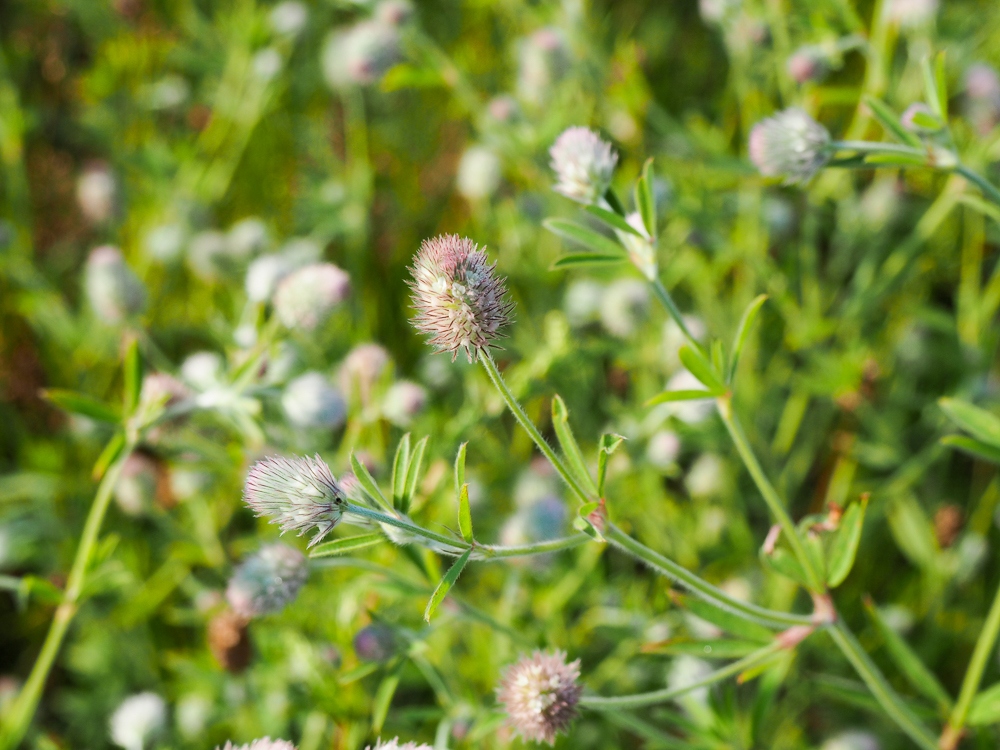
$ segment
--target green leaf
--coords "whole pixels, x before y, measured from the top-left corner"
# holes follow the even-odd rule
[[[640,179],[636,182],[634,199],[649,237],[653,238],[657,237],[657,221],[653,179],[653,158],[651,157],[645,162]]]
[[[760,294],[746,308],[739,323],[733,340],[729,374],[727,381],[731,383],[735,376],[738,363],[740,356],[761,308],[768,298],[767,294]]]
[[[878,154],[869,154],[864,157],[865,164],[883,166],[889,166],[908,167],[912,166],[921,167],[927,166],[927,159],[922,156],[903,154],[880,153]]]
[[[904,128],[898,117],[889,106],[877,98],[870,96],[865,96],[864,102],[887,131],[898,139],[902,143],[919,148],[923,147],[922,142],[917,136]]]
[[[952,700],[938,680],[906,642],[885,621],[881,614],[870,599],[865,599],[864,604],[865,610],[879,632],[892,660],[915,689],[938,705],[944,714],[951,709]]]
[[[410,433],[405,433],[398,443],[393,462],[391,487],[394,507],[404,513],[406,512],[403,508],[405,500],[406,476],[409,464],[410,448]]]
[[[108,469],[118,458],[125,446],[125,434],[119,430],[111,439],[107,444],[98,458],[92,470],[92,476],[94,480],[100,480]]]
[[[422,474],[422,465],[425,452],[429,437],[425,435],[413,448],[410,455],[409,467],[407,471],[405,488],[403,513],[408,513],[417,489],[417,485]]]
[[[621,216],[625,216],[626,212],[617,195],[611,187],[609,187],[603,196],[605,200],[614,212]]]
[[[948,117],[947,105],[948,99],[946,66],[946,54],[943,49],[935,56],[934,71],[935,86],[937,93],[936,97],[940,104],[940,110],[939,115],[944,122],[947,123]]]
[[[643,648],[643,653],[651,653],[669,655],[691,655],[709,659],[737,659],[747,656],[760,648],[760,642],[755,641],[728,639],[692,640],[684,638],[675,638],[655,646]]]
[[[471,548],[463,553],[452,565],[442,578],[428,602],[424,615],[424,620],[429,623],[432,617],[441,603],[445,598],[459,577],[467,563],[472,552]]]
[[[79,414],[98,421],[113,424],[121,423],[121,415],[111,406],[79,392],[61,389],[46,389],[41,392],[42,397],[66,412]]]
[[[911,562],[922,569],[931,570],[937,566],[938,546],[932,524],[916,500],[911,496],[905,495],[897,498],[887,506],[886,513],[891,532],[899,548]]]
[[[625,258],[625,251],[616,241],[601,234],[587,227],[567,219],[551,218],[543,222],[546,229],[563,238],[582,246],[599,255]]]
[[[1000,449],[972,438],[960,435],[950,435],[941,438],[940,442],[945,445],[951,446],[976,457],[993,463],[1000,464]]]
[[[474,539],[468,490],[468,483],[463,483],[459,491],[459,504],[458,519],[460,532],[464,541],[471,543]]]
[[[807,578],[800,564],[794,555],[783,547],[776,547],[770,555],[761,550],[760,559],[765,566],[805,587],[809,586]]]
[[[400,680],[401,665],[391,673],[385,676],[377,689],[372,708],[372,722],[373,732],[377,734],[381,732],[391,703]]]
[[[661,393],[644,403],[647,407],[664,403],[680,401],[701,400],[714,398],[714,394],[710,391],[704,390],[678,390],[674,391],[666,391]]]
[[[1000,449],[1000,419],[989,412],[960,399],[948,398],[942,398],[938,401],[942,409],[952,421],[979,441],[983,442]]]
[[[613,229],[639,237],[644,238],[644,236],[624,218],[620,215],[614,212],[595,205],[587,205],[585,210]]]
[[[358,480],[359,484],[367,496],[389,513],[395,515],[395,510],[382,493],[374,479],[364,464],[360,462],[352,451],[350,455],[350,462],[352,470]]]
[[[141,393],[142,375],[142,363],[137,340],[133,338],[127,349],[124,360],[124,408],[125,414],[129,415],[134,412],[138,404]]]
[[[925,91],[925,97],[928,104],[935,115],[943,121],[947,116],[947,100],[946,83],[944,77],[944,52],[938,54],[933,62],[929,55],[924,57],[921,62]]]
[[[703,384],[707,387],[713,396],[721,395],[726,392],[726,387],[717,377],[703,355],[687,345],[683,345],[679,351],[679,358],[686,368]]]
[[[553,424],[558,440],[571,470],[582,485],[590,491],[596,493],[596,487],[590,475],[581,450],[576,440],[568,421],[568,410],[562,398],[557,394],[553,399],[551,409]]]
[[[671,597],[676,605],[689,611],[697,617],[714,625],[726,632],[740,637],[749,640],[767,643],[773,640],[774,635],[772,631],[762,625],[748,621],[742,617],[703,600],[674,591],[671,591]]]
[[[323,543],[313,549],[309,554],[309,558],[317,558],[341,555],[364,549],[378,544],[384,540],[384,536],[380,532],[346,537]]]
[[[565,268],[614,265],[620,264],[626,260],[624,256],[592,253],[584,253],[580,254],[575,254],[565,255],[556,260],[549,269],[554,270]]]
[[[604,433],[600,439],[598,453],[598,471],[597,488],[599,496],[603,496],[608,458],[614,453],[624,440],[625,438],[619,435],[612,433]]]
[[[944,128],[944,123],[936,116],[923,111],[916,111],[911,116],[913,123],[921,129],[929,131],[938,131]]]
[[[838,529],[831,545],[828,561],[827,583],[830,588],[836,588],[844,581],[852,568],[855,560],[860,540],[868,500],[867,496],[859,502],[852,503],[841,519]]]
[[[969,725],[976,726],[983,726],[1000,723],[1000,682],[979,693],[972,701],[966,720]]]

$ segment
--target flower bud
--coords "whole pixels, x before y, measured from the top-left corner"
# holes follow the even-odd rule
[[[647,312],[649,304],[649,295],[647,285],[636,279],[625,278],[615,281],[606,288],[602,297],[600,315],[602,324],[608,332],[621,338],[628,338],[634,334]]]
[[[243,501],[259,516],[267,516],[284,532],[294,529],[300,535],[315,525],[318,533],[309,543],[310,548],[320,542],[339,522],[347,502],[345,496],[326,463],[317,456],[313,458],[286,458],[269,457],[257,462],[250,468],[244,490]]]
[[[456,181],[457,190],[462,196],[471,201],[478,201],[490,197],[497,189],[501,180],[501,163],[499,158],[493,150],[482,146],[473,146],[465,151],[459,163]]]
[[[278,613],[295,598],[308,577],[308,562],[304,555],[296,549],[280,542],[262,546],[259,551],[245,560],[236,570],[229,581],[226,592],[226,598],[235,613],[247,619],[267,614]]]
[[[525,101],[535,105],[542,105],[554,85],[564,78],[569,71],[572,63],[568,46],[562,32],[554,28],[543,28],[521,41],[519,49],[518,92]]]
[[[350,290],[350,280],[348,274],[335,265],[328,263],[317,263],[300,268],[283,279],[278,286],[273,298],[274,308],[279,320],[288,328],[298,328],[308,332],[314,330],[327,320],[337,306],[345,300]]]
[[[413,279],[410,285],[413,303],[417,313],[414,324],[418,330],[430,336],[429,343],[439,351],[451,352],[453,360],[462,349],[470,362],[490,347],[510,320],[513,304],[505,298],[506,290],[503,280],[495,275],[495,265],[488,262],[486,254],[469,239],[451,235],[442,235],[422,243],[411,269]]]
[[[339,374],[340,387],[349,399],[360,398],[362,403],[367,403],[372,393],[391,364],[390,354],[381,346],[374,343],[364,343],[356,346],[348,352],[340,367]]]
[[[325,376],[317,372],[308,372],[291,381],[286,387],[281,399],[282,406],[289,421],[298,428],[336,428],[342,424],[346,415],[346,405],[339,391],[332,387]]]
[[[830,155],[830,135],[824,127],[799,108],[788,108],[754,125],[749,138],[749,153],[752,161],[764,176],[783,176],[786,184],[802,183],[807,181],[826,164]]]
[[[338,89],[350,84],[369,85],[379,82],[386,72],[402,59],[399,32],[395,26],[376,20],[363,21],[348,29],[333,33],[327,40],[322,53],[322,67],[327,81],[332,88]]]
[[[102,225],[111,219],[116,209],[118,187],[115,177],[107,164],[100,162],[86,167],[78,179],[76,189],[77,200],[82,214],[88,223],[92,225]]]
[[[85,273],[85,290],[91,306],[102,321],[109,324],[116,324],[141,313],[146,307],[146,291],[142,283],[125,262],[120,251],[113,246],[101,246],[91,252],[87,262]]]
[[[248,744],[236,746],[229,740],[222,750],[296,750],[295,746],[289,741],[279,739],[275,740],[271,740],[269,736],[264,738],[255,740]]]
[[[434,750],[431,746],[423,743],[419,744],[412,741],[400,745],[398,737],[388,741],[383,741],[379,739],[375,747],[368,746],[365,750]]]
[[[427,402],[427,392],[423,387],[411,381],[402,380],[393,384],[384,395],[382,406],[382,413],[387,420],[398,427],[405,428],[409,426],[417,415],[422,412]]]
[[[564,732],[578,716],[577,705],[583,688],[577,683],[580,676],[579,659],[567,665],[565,652],[557,650],[551,653],[536,651],[529,657],[523,657],[515,664],[507,669],[502,677],[497,692],[498,701],[502,704],[512,728],[526,741],[543,742],[553,745],[558,734]]]
[[[610,144],[602,140],[598,134],[586,127],[571,127],[561,134],[550,149],[551,166],[558,180],[554,190],[571,199],[584,204],[595,204],[609,188],[618,159]]]
[[[122,702],[111,716],[109,724],[110,735],[113,742],[126,750],[143,750],[149,740],[165,727],[167,707],[163,698],[153,692],[144,692],[128,697]]]
[[[916,119],[918,115],[923,115],[939,120],[929,106],[921,102],[917,102],[910,105],[903,113],[899,119],[904,128],[912,132],[923,135],[930,134],[938,131],[943,127],[943,123],[936,127],[930,128],[917,124]]]
[[[309,17],[308,7],[298,0],[284,0],[273,7],[269,15],[269,22],[274,33],[283,36],[296,36],[304,29]]]
[[[395,632],[389,626],[379,623],[374,623],[363,628],[354,635],[353,644],[357,657],[363,661],[380,663],[388,661],[397,653],[399,646]]]

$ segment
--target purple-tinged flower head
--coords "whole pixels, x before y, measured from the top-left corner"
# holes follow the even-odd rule
[[[579,660],[567,664],[565,652],[557,650],[551,653],[536,651],[529,657],[523,657],[505,671],[497,691],[498,698],[516,732],[527,741],[544,742],[553,745],[558,734],[566,730],[578,715],[577,706],[582,690],[578,682],[580,675]]]
[[[470,362],[489,349],[504,327],[510,323],[513,303],[506,299],[506,290],[503,280],[495,274],[495,263],[490,264],[486,255],[472,240],[454,235],[442,235],[422,242],[411,270],[413,279],[410,283],[413,303],[417,313],[414,324],[418,330],[430,336],[429,343],[439,351],[451,352],[453,361],[462,349]]]
[[[244,561],[235,571],[229,581],[226,592],[226,597],[234,612],[246,619],[279,612],[294,599],[308,578],[308,561],[300,551],[282,543],[273,543],[264,546]]]
[[[565,78],[572,66],[572,58],[568,44],[562,31],[553,27],[543,27],[521,41],[519,51],[517,91],[524,101],[536,106],[543,105],[553,86]]]
[[[975,63],[966,71],[965,78],[966,97],[965,106],[966,116],[980,134],[986,135],[1000,122],[1000,76],[992,66],[984,63]]]
[[[250,468],[245,485],[243,501],[258,517],[267,516],[284,532],[291,530],[297,531],[300,536],[314,525],[319,533],[309,542],[309,547],[316,545],[339,523],[347,502],[345,495],[326,463],[318,457],[298,457],[289,459],[271,456],[258,461]]]
[[[830,155],[830,135],[826,129],[801,109],[788,108],[756,124],[750,133],[749,142],[749,153],[751,160],[764,176],[783,176],[786,184],[804,183],[826,164]]]
[[[383,23],[393,26],[398,27],[406,25],[414,17],[414,5],[408,0],[382,0],[375,8],[375,18]]]
[[[584,204],[595,204],[604,194],[609,187],[618,159],[610,144],[601,139],[597,133],[585,127],[571,127],[561,134],[550,149],[551,165],[557,177],[556,191],[571,199]]]
[[[373,747],[369,745],[365,750],[434,750],[431,746],[421,743],[419,744],[413,741],[401,744],[398,737],[388,741],[377,740],[377,744]]]
[[[279,739],[275,740],[274,741],[267,737],[255,740],[250,743],[237,746],[230,741],[228,741],[222,750],[296,750],[295,746],[289,741]]]
[[[786,63],[787,72],[797,83],[803,84],[809,81],[817,81],[823,78],[830,70],[830,61],[826,51],[819,45],[807,45],[799,48],[790,55]]]
[[[141,313],[146,307],[146,290],[142,283],[125,261],[117,247],[106,245],[93,249],[88,258],[85,270],[84,286],[89,303],[99,318],[105,323],[116,324]]]
[[[353,640],[354,651],[362,661],[380,663],[388,661],[397,653],[399,646],[397,637],[393,629],[386,625],[379,623],[373,623],[363,628],[356,633]]]
[[[317,263],[302,267],[286,276],[278,285],[272,301],[279,320],[288,328],[296,328],[306,331],[314,330],[327,320],[335,308],[345,300],[350,290],[350,279],[347,273],[335,265],[328,263]]]
[[[338,376],[341,390],[350,399],[359,399],[366,404],[391,364],[391,357],[384,347],[375,343],[365,343],[354,346],[348,353],[341,364]]]

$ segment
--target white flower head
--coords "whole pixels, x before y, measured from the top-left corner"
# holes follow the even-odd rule
[[[557,735],[567,730],[578,715],[577,705],[583,688],[578,682],[580,675],[579,660],[567,664],[565,652],[557,650],[551,653],[536,651],[529,657],[523,657],[504,672],[497,690],[497,696],[507,715],[510,723],[518,734],[527,741],[554,743]]]
[[[501,180],[501,164],[500,159],[492,149],[482,146],[472,146],[465,151],[459,163],[456,179],[456,186],[458,191],[462,196],[471,201],[482,200],[489,197],[497,190]]]
[[[398,737],[388,741],[383,741],[379,739],[374,747],[368,746],[365,750],[434,750],[431,746],[421,743],[419,744],[412,741],[401,744]]]
[[[805,183],[825,165],[830,156],[830,134],[825,128],[801,109],[788,108],[756,124],[749,135],[749,156],[764,177],[784,176],[785,184]]]
[[[347,273],[332,263],[317,263],[302,267],[286,276],[278,285],[272,300],[277,317],[287,328],[295,328],[312,332],[328,319],[334,309],[346,299],[350,291],[350,279]]]
[[[234,612],[246,619],[279,612],[295,598],[308,577],[308,562],[304,555],[296,549],[282,543],[273,543],[264,546],[241,563],[230,579],[226,591],[226,597]]]
[[[601,139],[597,133],[585,127],[571,127],[562,133],[550,149],[551,166],[557,177],[556,191],[571,199],[584,204],[594,204],[603,196],[610,184],[618,159],[610,144]]]
[[[122,702],[111,716],[109,724],[110,735],[113,742],[126,750],[143,750],[149,740],[166,725],[167,706],[163,698],[153,692],[144,692],[128,697]]]
[[[81,212],[86,220],[93,225],[100,225],[106,223],[115,214],[118,194],[118,187],[116,178],[108,165],[102,162],[98,162],[86,167],[78,179],[76,189],[77,199]]]
[[[340,392],[331,385],[326,377],[318,372],[307,372],[288,383],[281,398],[282,407],[289,422],[298,427],[309,428],[335,428],[342,424],[346,416],[346,404]]]
[[[85,270],[84,286],[89,303],[99,318],[107,324],[118,324],[141,313],[146,307],[146,290],[142,283],[125,261],[120,251],[115,247],[106,245],[94,249],[89,255]]]
[[[230,741],[228,741],[222,750],[296,750],[295,746],[291,742],[284,740],[272,740],[268,737],[255,740],[250,743],[237,746]]]

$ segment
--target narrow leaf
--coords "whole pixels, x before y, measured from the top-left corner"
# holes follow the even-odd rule
[[[710,399],[715,397],[712,392],[705,390],[677,390],[675,391],[666,391],[659,394],[646,402],[647,407],[659,404],[671,402]]]
[[[851,504],[841,519],[836,535],[832,543],[829,556],[827,582],[830,588],[837,588],[846,578],[853,566],[860,541],[864,518],[869,498],[865,497],[859,502]]]
[[[468,490],[468,484],[462,484],[459,493],[459,504],[458,519],[460,531],[464,541],[471,543],[473,540],[473,530]]]
[[[548,230],[561,237],[582,246],[595,253],[604,255],[624,257],[624,250],[616,241],[601,234],[587,227],[567,219],[551,218],[542,223]]]
[[[429,437],[425,435],[413,448],[410,455],[409,466],[407,472],[403,506],[402,513],[408,513],[417,489],[417,485],[422,474],[422,466],[424,456]]]
[[[611,433],[604,433],[600,440],[598,454],[598,476],[597,483],[598,495],[603,496],[607,465],[609,457],[614,453],[624,440],[622,436]]]
[[[947,115],[947,96],[944,78],[943,53],[937,56],[933,62],[929,55],[924,57],[921,62],[921,67],[923,76],[926,100],[934,114],[943,120]]]
[[[98,458],[92,470],[92,476],[94,480],[98,480],[102,478],[107,470],[118,458],[125,446],[125,437],[124,433],[119,431],[110,440]]]
[[[562,256],[553,263],[549,270],[578,267],[616,265],[625,261],[625,257],[620,255],[601,254],[593,253],[584,253],[580,254],[571,254]]]
[[[733,341],[728,381],[731,383],[735,375],[740,356],[761,308],[768,298],[767,294],[761,294],[752,301],[745,310],[738,325]]]
[[[398,668],[383,679],[377,690],[373,703],[372,712],[372,720],[373,730],[376,734],[380,733],[384,724],[390,706],[400,680],[400,669]]]
[[[901,167],[916,166],[918,167],[927,166],[927,157],[905,154],[878,153],[865,155],[865,164],[884,166],[897,166]]]
[[[405,433],[399,442],[394,457],[392,472],[392,483],[391,488],[394,507],[398,510],[405,512],[402,507],[405,501],[406,476],[410,458],[410,433]]]
[[[770,554],[761,551],[760,558],[765,566],[805,587],[809,586],[808,581],[800,564],[794,555],[783,547],[778,547]]]
[[[917,566],[925,570],[931,570],[937,567],[939,549],[932,524],[915,498],[908,495],[901,495],[889,504],[885,511],[890,529],[898,547],[909,560]]]
[[[425,622],[429,622],[439,606],[451,589],[464,569],[472,552],[471,548],[463,553],[452,565],[442,578],[432,595],[425,610],[424,617]]]
[[[935,86],[937,93],[936,97],[940,104],[940,110],[939,115],[946,124],[948,120],[948,113],[947,108],[948,98],[946,68],[946,54],[944,50],[940,50],[935,58],[934,65],[934,72]]]
[[[764,643],[770,642],[774,636],[771,630],[754,622],[750,622],[740,616],[698,598],[671,591],[671,597],[676,605],[687,610],[697,617],[714,625],[726,632],[748,640],[752,640]]]
[[[137,340],[133,339],[129,344],[124,359],[124,408],[126,414],[132,414],[137,406],[140,397],[142,377],[142,363]]]
[[[724,393],[726,389],[712,370],[709,364],[701,353],[697,352],[687,345],[683,345],[679,351],[679,358],[686,368],[716,396]]]
[[[1000,420],[991,413],[962,400],[951,398],[943,398],[938,402],[942,409],[952,421],[975,438],[996,448],[1000,448]]]
[[[341,555],[364,549],[378,544],[384,540],[384,536],[380,532],[371,534],[357,535],[338,539],[321,544],[310,551],[309,557],[314,558],[327,557]]]
[[[120,414],[111,406],[79,392],[61,389],[46,389],[41,391],[42,397],[61,409],[68,412],[82,415],[105,423],[118,424],[121,420]]]
[[[1000,684],[996,684],[977,695],[972,702],[966,719],[968,724],[974,726],[983,726],[1000,723]]]
[[[657,221],[655,199],[653,184],[653,159],[651,156],[644,164],[642,174],[636,185],[635,192],[635,202],[649,237],[653,238],[657,237]]]
[[[951,446],[976,457],[993,463],[1000,464],[1000,449],[972,438],[960,435],[951,435],[941,438],[940,443]]]
[[[865,96],[864,102],[887,131],[898,139],[902,143],[919,148],[923,145],[918,137],[905,129],[897,116],[888,105],[875,97]]]
[[[603,196],[605,200],[614,212],[621,216],[625,216],[626,212],[617,195],[612,188],[609,187]]]
[[[624,218],[618,214],[595,205],[589,205],[584,209],[589,213],[596,217],[611,228],[639,237],[644,236]]]
[[[454,470],[455,482],[455,486],[456,494],[460,492],[461,488],[465,483],[466,465],[467,442],[463,442],[459,447],[456,458]]]
[[[389,513],[394,514],[394,508],[385,497],[367,468],[357,458],[352,450],[350,457],[350,461],[352,469],[361,487],[367,496]]]
[[[745,657],[759,649],[761,645],[759,641],[725,639],[693,640],[685,638],[677,638],[658,643],[643,646],[642,652],[669,655],[691,655],[711,659],[733,659]]]
[[[563,400],[558,394],[553,399],[551,408],[553,424],[559,443],[572,471],[578,480],[589,490],[596,492],[596,487],[590,475],[581,450],[568,422],[569,412]]]

